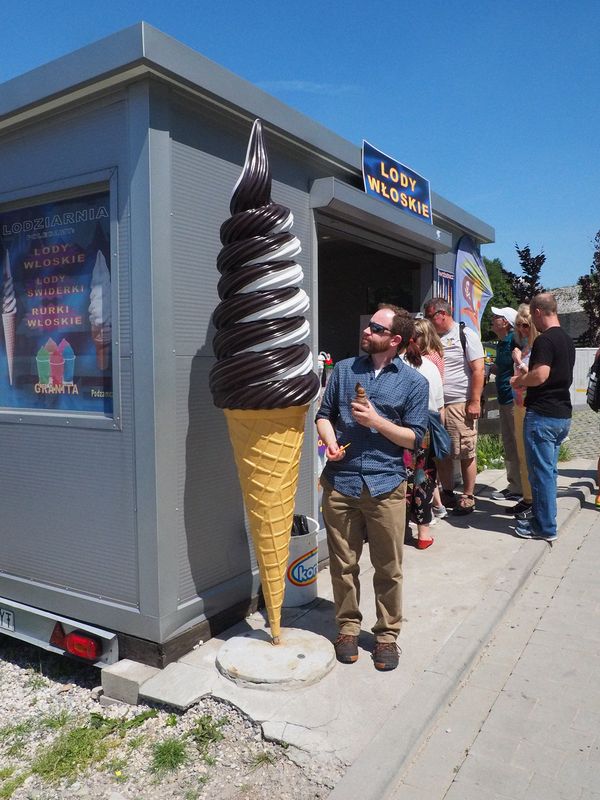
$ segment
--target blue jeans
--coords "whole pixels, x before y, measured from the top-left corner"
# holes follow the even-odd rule
[[[532,527],[536,532],[545,535],[555,535],[557,528],[556,524],[557,508],[556,500],[558,455],[560,445],[568,435],[571,420],[567,419],[546,417],[527,409],[524,425],[525,450],[529,477],[532,490],[533,512]]]

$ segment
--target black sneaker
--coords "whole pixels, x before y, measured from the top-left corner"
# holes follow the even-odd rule
[[[375,668],[380,671],[388,671],[393,670],[398,666],[400,650],[395,642],[376,642],[372,656]]]
[[[517,515],[529,511],[532,507],[532,503],[521,500],[515,506],[509,507],[505,509],[505,513],[511,515]]]
[[[511,491],[507,488],[500,491],[493,491],[489,496],[492,498],[490,499],[499,500],[520,501],[522,499],[521,495]]]
[[[348,664],[356,662],[358,658],[358,636],[347,635],[340,633],[334,643],[333,642],[337,660]]]

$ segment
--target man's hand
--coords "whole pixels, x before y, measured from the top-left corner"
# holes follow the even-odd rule
[[[337,442],[335,442],[327,446],[326,451],[326,456],[328,460],[333,461],[337,461],[341,460],[345,457],[346,451],[339,446]]]
[[[372,405],[369,400],[366,404],[355,402],[351,402],[352,415],[355,421],[361,425],[368,428],[376,428],[377,421],[381,419]]]
[[[475,400],[469,400],[466,405],[466,416],[473,420],[479,419],[481,415],[481,405],[479,401]]]

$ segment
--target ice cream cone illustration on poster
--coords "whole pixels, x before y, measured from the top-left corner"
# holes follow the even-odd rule
[[[16,300],[11,271],[9,253],[7,249],[5,255],[3,269],[3,296],[2,317],[9,381],[10,385],[13,386],[13,371],[14,353],[16,330]]]
[[[90,294],[89,314],[92,336],[96,351],[96,361],[98,369],[104,371],[109,367],[112,338],[111,289],[111,278],[105,258],[102,252],[98,250],[92,276]]]
[[[279,643],[281,613],[305,419],[309,403],[319,394],[319,379],[313,371],[313,357],[305,341],[309,335],[309,325],[304,316],[309,306],[308,296],[298,285],[303,279],[302,268],[292,259],[300,253],[300,241],[290,232],[293,222],[292,211],[271,201],[271,175],[260,122],[256,120],[253,126],[243,171],[234,189],[230,204],[231,217],[220,227],[222,249],[216,262],[221,276],[218,286],[220,301],[213,318],[217,331],[213,344],[217,362],[210,373],[210,386],[215,405],[225,413],[257,559],[273,643]]]

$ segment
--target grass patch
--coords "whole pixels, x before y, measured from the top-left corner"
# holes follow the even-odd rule
[[[276,757],[272,754],[266,751],[262,751],[253,757],[250,763],[250,771],[256,770],[262,767],[273,765],[276,763]]]
[[[154,744],[153,749],[151,770],[155,773],[162,773],[176,770],[188,761],[188,756],[186,743],[183,739],[171,738]]]
[[[571,454],[569,449],[567,445],[563,443],[559,448],[559,452],[558,461],[560,462],[569,461],[571,458]]]
[[[3,750],[8,757],[20,755],[26,746],[26,737],[36,729],[37,725],[34,719],[29,719],[22,722],[0,728],[0,743],[7,743]]]
[[[165,721],[165,726],[168,727],[174,727],[176,726],[178,722],[178,718],[177,714],[173,713],[170,713],[167,717]]]
[[[148,719],[158,715],[157,710],[147,710],[130,719],[112,719],[104,717],[98,713],[92,713],[87,724],[62,732],[54,742],[38,751],[30,769],[41,778],[51,784],[63,779],[72,778],[92,765],[104,759],[117,736],[123,738],[127,732],[140,726]],[[68,719],[59,714],[51,723],[60,726],[66,724]]]
[[[143,743],[146,737],[142,734],[131,738],[127,743],[130,750],[135,750],[139,748]]]
[[[0,741],[7,740],[13,737],[20,737],[26,735],[35,729],[36,725],[35,721],[32,718],[13,725],[10,725],[0,728]]]
[[[124,783],[128,778],[126,771],[128,764],[127,760],[123,758],[116,758],[106,763],[104,767],[106,771],[112,773],[113,777],[120,783]]]
[[[4,782],[0,788],[0,800],[9,800],[15,791],[23,785],[28,776],[28,773],[24,773]]]
[[[26,686],[34,691],[45,687],[48,683],[47,679],[39,673],[32,672],[27,679]]]
[[[50,715],[40,720],[39,725],[40,727],[52,730],[59,730],[66,726],[70,719],[70,714],[65,710],[63,710],[55,715]]]
[[[504,467],[505,459],[505,454],[500,435],[494,434],[480,434],[477,440],[477,473],[487,469],[499,469]]]
[[[32,764],[31,771],[49,783],[54,783],[62,779],[73,777],[96,762],[102,760],[108,752],[108,745],[105,740],[106,732],[99,728],[82,726],[60,734],[56,741],[36,755]]]
[[[221,729],[227,722],[226,718],[215,720],[209,715],[202,715],[188,734],[201,752],[206,752],[209,746],[222,740],[224,736]]]

